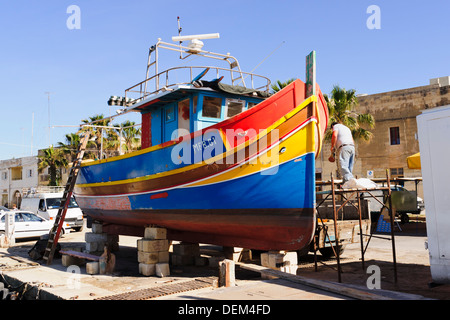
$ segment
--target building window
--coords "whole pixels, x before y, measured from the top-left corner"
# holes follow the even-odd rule
[[[14,167],[12,168],[11,169],[11,180],[15,181],[16,180],[22,180],[22,167]]]
[[[400,140],[399,127],[391,127],[390,130],[390,144],[393,145],[398,145],[400,144]]]
[[[390,172],[391,176],[399,177],[403,177],[404,173],[403,168],[390,168]]]
[[[1,177],[2,175],[2,180],[7,180],[8,178],[7,172],[2,172]]]
[[[28,169],[27,172],[27,178],[29,178],[33,177],[33,169]]]

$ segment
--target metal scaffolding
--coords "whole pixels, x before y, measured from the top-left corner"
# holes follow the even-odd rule
[[[340,183],[336,183],[331,174],[331,181],[319,183],[323,186],[331,186],[331,190],[319,191],[315,194],[327,195],[321,202],[316,205],[316,210],[319,222],[325,230],[328,241],[331,245],[331,247],[337,260],[338,276],[338,281],[341,282],[341,268],[339,247],[340,243],[338,224],[338,212],[342,210],[346,204],[350,204],[357,209],[359,221],[359,238],[361,246],[361,257],[363,271],[365,267],[364,255],[372,237],[374,237],[373,232],[374,228],[372,226],[369,234],[362,233],[362,222],[361,201],[366,198],[374,199],[382,206],[381,213],[386,209],[389,215],[390,227],[390,239],[392,243],[394,278],[395,283],[397,283],[397,269],[395,243],[394,228],[394,218],[391,196],[391,189],[389,171],[387,169],[386,176],[386,180],[382,181],[386,182],[386,186],[371,188],[358,188],[344,189]],[[327,233],[327,229],[324,225],[324,219],[321,219],[319,207],[331,197],[333,205],[334,235],[334,241],[332,241],[332,237]],[[383,197],[384,201],[380,201],[373,192],[379,190],[383,191]],[[316,236],[314,242],[314,253],[315,269],[317,272],[316,243]],[[338,208],[337,201],[337,196],[341,197],[344,201]],[[364,245],[364,237],[368,237],[365,248]],[[356,198],[357,207],[351,200]]]

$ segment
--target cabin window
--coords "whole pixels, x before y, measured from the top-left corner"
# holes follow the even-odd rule
[[[186,134],[190,132],[190,99],[186,99],[179,102],[178,103],[178,110],[179,114],[178,119],[178,137],[179,137]]]
[[[248,102],[247,107],[247,109],[250,109],[257,105],[257,103],[252,102]]]
[[[175,118],[175,111],[173,106],[171,106],[167,108],[165,114],[165,121],[168,122],[173,121]]]
[[[227,118],[232,117],[242,112],[243,110],[245,101],[228,99],[226,100],[227,104]]]
[[[198,100],[198,96],[194,96],[193,99],[193,114],[196,114],[197,112],[197,106]]]
[[[203,117],[216,118],[221,118],[222,99],[220,98],[204,96],[203,99],[203,106],[202,115]]]

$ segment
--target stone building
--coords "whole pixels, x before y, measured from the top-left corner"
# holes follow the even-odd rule
[[[1,202],[2,206],[8,205],[10,207],[15,203],[19,208],[24,191],[30,188],[36,188],[38,185],[38,172],[37,168],[38,158],[35,156],[4,160],[0,161],[0,188],[2,197]]]
[[[375,128],[371,130],[374,138],[369,142],[360,141],[356,143],[357,160],[354,170],[354,174],[361,178],[385,178],[387,168],[393,177],[421,177],[421,170],[408,169],[406,159],[410,155],[419,152],[418,133],[416,117],[423,110],[450,104],[450,76],[441,78],[431,79],[429,85],[382,93],[358,96],[358,105],[355,110],[359,113],[371,113],[375,119]],[[318,176],[323,180],[329,180],[331,171],[335,175],[336,166],[327,160],[330,154],[330,143],[325,143],[323,151],[316,162]],[[414,183],[404,185],[409,189],[414,188]],[[422,196],[421,184],[419,184],[419,196]]]

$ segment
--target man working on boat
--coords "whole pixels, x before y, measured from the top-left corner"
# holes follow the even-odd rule
[[[344,125],[336,122],[331,123],[332,134],[331,147],[331,155],[335,154],[339,171],[344,183],[348,181],[354,177],[352,173],[355,157],[355,152],[354,141],[350,129]],[[330,157],[330,161],[333,160],[334,157]]]

